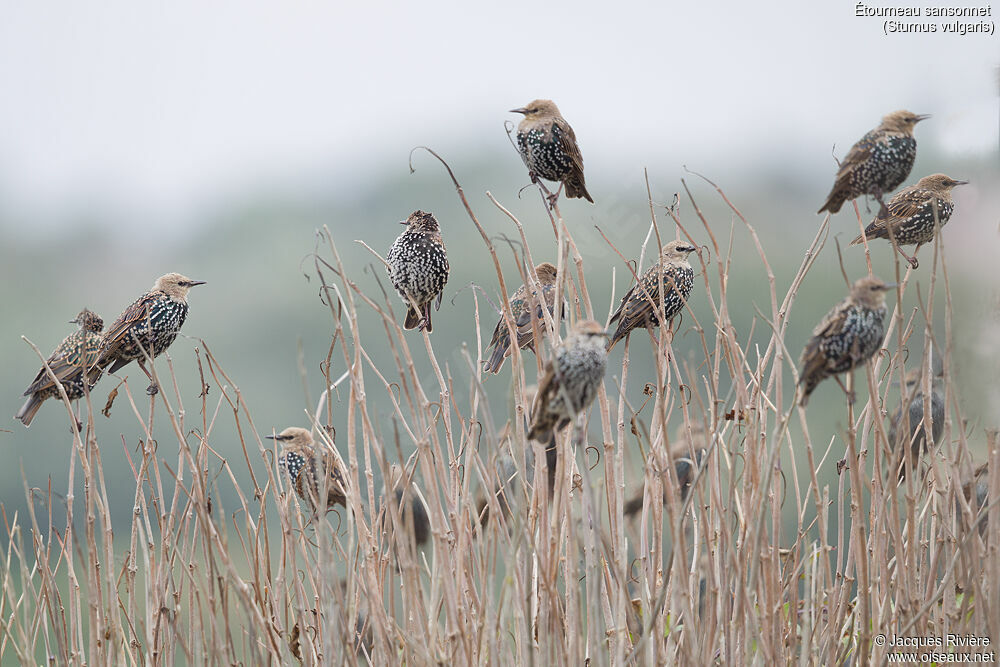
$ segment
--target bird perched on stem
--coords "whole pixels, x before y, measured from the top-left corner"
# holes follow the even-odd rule
[[[101,374],[100,369],[91,369],[97,360],[102,338],[103,320],[96,314],[85,308],[70,323],[79,324],[79,330],[66,337],[55,349],[48,359],[47,364],[55,376],[63,386],[68,398],[74,400],[82,398],[86,392],[95,385]],[[43,367],[22,395],[29,397],[15,417],[28,427],[45,400],[59,395],[58,388]],[[85,373],[87,377],[87,388],[83,386]]]
[[[390,280],[407,307],[404,329],[417,328],[432,332],[431,304],[436,298],[435,309],[440,308],[444,288],[449,276],[449,265],[438,222],[433,214],[416,210],[402,223],[408,227],[394,242],[387,255]]]
[[[914,128],[917,123],[929,117],[902,110],[886,115],[878,127],[870,131],[854,144],[839,167],[835,183],[826,201],[818,212],[828,211],[833,214],[837,213],[845,202],[864,195],[872,195],[884,209],[883,194],[890,192],[903,183],[911,171],[916,155],[916,141],[914,137]]]
[[[811,393],[821,381],[833,376],[847,395],[849,403],[853,403],[854,396],[841,381],[837,374],[848,372],[863,364],[878,352],[884,340],[885,334],[884,320],[886,313],[885,292],[897,286],[885,283],[877,277],[871,276],[857,280],[852,287],[849,296],[832,309],[815,329],[802,354],[800,363],[802,368],[799,384],[801,388],[800,405],[805,406]]]
[[[550,100],[538,99],[521,108],[511,109],[511,113],[519,113],[525,116],[518,125],[516,137],[517,147],[528,170],[531,181],[540,185],[538,178],[560,183],[559,190],[549,196],[550,205],[554,205],[564,185],[567,198],[584,198],[593,204],[593,199],[586,189],[583,170],[583,159],[573,129],[561,115],[555,103]]]
[[[532,291],[529,298],[529,284],[520,286],[510,297],[509,302],[517,334],[517,344],[520,349],[530,348],[534,352],[534,326],[538,327],[540,331],[544,329],[543,314],[536,293]],[[506,359],[511,354],[509,329],[505,318],[501,315],[487,349],[493,348],[493,352],[484,363],[484,372],[497,374]],[[536,266],[534,270],[542,292],[542,300],[551,315],[554,311],[554,302],[556,290],[557,274],[556,267],[550,263],[544,262]]]
[[[607,355],[605,345],[607,334],[596,321],[585,320],[577,323],[547,364],[539,386],[528,437],[533,440],[546,441],[555,433],[563,428],[589,408],[602,384],[606,368]]]
[[[693,288],[694,282],[694,272],[686,257],[698,249],[685,241],[673,240],[663,246],[658,262],[645,271],[634,286],[624,295],[618,308],[612,316],[610,322],[620,321],[608,344],[609,351],[616,343],[638,327],[652,328],[661,324],[658,315],[662,301],[664,318],[667,323],[681,312]]]
[[[151,360],[166,351],[176,338],[188,315],[187,295],[190,288],[205,283],[190,279],[178,273],[168,273],[157,279],[151,290],[140,297],[126,309],[104,334],[96,366],[112,374],[134,359],[151,382],[146,392],[151,395],[158,392],[158,386],[145,366],[146,354]]]
[[[691,421],[691,437],[690,441],[682,425],[670,448],[670,462],[673,464],[680,491],[680,500],[685,501],[697,472],[707,452],[708,438],[703,425],[697,421]],[[641,511],[643,504],[643,491],[640,489],[635,496],[625,502],[622,513],[626,516],[632,516]],[[667,503],[667,497],[664,493],[663,502]],[[664,470],[663,477],[667,477]]]
[[[297,493],[316,513],[339,504],[346,507],[346,483],[336,456],[331,452],[325,450],[319,451],[310,432],[306,429],[297,427],[287,427],[280,434],[265,436],[281,443],[282,447],[278,462],[280,468],[288,478]],[[325,502],[319,502],[325,496]]]
[[[941,367],[937,367],[931,383],[930,412],[925,413],[925,396],[921,387],[921,368],[911,369],[905,376],[906,393],[903,397],[899,407],[890,419],[890,429],[888,435],[889,446],[895,452],[894,465],[898,470],[900,480],[905,477],[906,465],[904,459],[904,452],[910,452],[911,465],[915,470],[920,457],[928,448],[926,440],[927,427],[930,426],[933,445],[938,445],[943,434],[945,414],[944,386]]]
[[[408,537],[412,537],[414,544],[419,547],[427,543],[431,533],[430,522],[427,512],[421,499],[412,486],[412,481],[408,484],[404,484],[402,471],[399,465],[394,464],[390,467],[389,476],[385,485],[387,491],[384,495],[388,497],[390,492],[395,501],[395,510],[399,512],[400,519]],[[389,509],[387,507],[383,519],[383,528],[390,531],[394,523],[388,519]]]
[[[868,226],[850,245],[861,245],[865,239],[884,238],[894,242],[894,246],[915,270],[918,266],[916,254],[920,246],[933,240],[936,227],[943,227],[950,219],[954,208],[951,191],[954,187],[968,183],[939,173],[922,178],[917,184],[903,189],[892,198],[886,209],[882,210]],[[908,256],[899,246],[916,244],[913,256]]]

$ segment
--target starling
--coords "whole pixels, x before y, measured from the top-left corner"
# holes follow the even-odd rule
[[[605,374],[607,356],[605,345],[606,332],[598,323],[591,320],[577,322],[569,335],[556,350],[553,357],[547,364],[539,385],[528,436],[531,440],[547,441],[579,415],[586,411],[597,395]]]
[[[915,470],[921,454],[927,451],[924,404],[924,394],[920,388],[921,368],[914,368],[905,375],[906,394],[900,406],[891,418],[888,440],[890,448],[895,452],[899,452],[893,465],[899,469],[899,479],[904,479],[906,466],[901,452],[909,451],[911,455],[911,464]],[[944,431],[945,405],[943,390],[943,378],[938,374],[932,381],[930,406],[931,410],[929,417],[933,444],[939,443]],[[906,397],[910,397],[908,404],[908,415],[904,415],[903,409],[907,402]],[[906,425],[904,419],[908,419],[908,431]],[[909,445],[901,449],[900,444]]]
[[[394,242],[387,255],[390,278],[396,290],[408,307],[404,326],[407,330],[419,327],[430,333],[432,329],[430,304],[436,299],[435,309],[440,309],[443,290],[449,275],[449,265],[438,222],[432,214],[417,210],[412,213],[407,220],[400,222],[408,227]]]
[[[426,510],[422,501],[416,492],[411,488],[404,489],[402,472],[398,465],[393,464],[390,469],[389,480],[385,487],[391,488],[395,502],[395,509],[399,511],[405,529],[412,538],[416,546],[422,546],[427,542],[430,536],[430,521]],[[384,526],[391,528],[391,522],[385,520]]]
[[[84,374],[97,360],[101,342],[101,332],[103,328],[103,321],[99,316],[87,309],[83,309],[71,323],[79,324],[79,330],[66,337],[56,348],[48,359],[47,364],[63,386],[68,398],[72,400],[82,398],[87,390],[91,389],[100,377],[101,373],[97,368],[87,372],[88,379],[86,391],[84,385]],[[43,366],[23,395],[29,397],[16,416],[26,427],[30,425],[35,415],[45,400],[59,395],[58,389]]]
[[[543,315],[535,291],[528,296],[529,285],[521,285],[510,298],[509,302],[517,333],[517,344],[520,349],[530,348],[534,352],[533,319],[541,330],[543,326]],[[484,362],[484,372],[497,374],[506,358],[510,356],[510,338],[506,320],[502,315],[496,326],[488,348],[492,347],[493,351],[488,360]],[[535,271],[545,304],[550,314],[553,314],[557,278],[556,267],[550,263],[546,262],[536,266]]]
[[[886,115],[879,126],[868,133],[852,147],[840,165],[834,185],[825,203],[818,212],[828,211],[833,214],[837,213],[845,202],[863,195],[872,195],[882,204],[882,196],[898,187],[910,174],[916,155],[916,141],[913,135],[915,124],[929,117],[902,110]]]
[[[282,443],[282,451],[278,459],[279,466],[295,488],[296,493],[316,512],[338,504],[346,508],[346,482],[335,454],[328,451],[318,451],[311,434],[308,430],[296,427],[288,427],[278,435],[264,436]],[[318,502],[325,488],[327,500],[322,508]]]
[[[637,327],[654,327],[660,324],[657,314],[661,303],[661,285],[666,291],[662,299],[665,319],[668,322],[681,312],[694,286],[694,272],[686,257],[690,253],[696,251],[695,247],[683,241],[675,240],[663,245],[659,261],[644,272],[637,283],[623,297],[620,305],[609,322],[620,321],[608,344],[608,350]]]
[[[971,478],[965,481],[961,487],[966,500],[969,504],[972,511],[973,525],[978,523],[980,535],[985,535],[988,525],[988,517],[981,514],[990,502],[989,493],[989,463],[988,461],[976,467]],[[961,506],[956,498],[956,514],[961,522],[962,513]]]
[[[146,392],[152,395],[158,392],[158,386],[144,364],[147,353],[150,359],[159,356],[174,342],[188,314],[187,293],[191,287],[204,284],[204,281],[195,281],[177,273],[169,273],[157,279],[151,290],[140,297],[125,310],[103,336],[100,352],[96,364],[99,368],[112,374],[135,359],[151,382]]]
[[[865,237],[869,239],[877,238],[894,239],[898,251],[914,269],[919,266],[915,256],[920,246],[933,240],[935,231],[935,210],[938,224],[941,228],[949,221],[954,208],[951,193],[953,187],[967,183],[939,173],[924,177],[917,184],[903,189],[892,198],[886,209],[881,211],[860,236],[851,241],[851,245],[863,244]],[[903,252],[900,245],[917,245],[912,257]]]
[[[670,450],[670,456],[680,488],[680,498],[682,502],[686,499],[697,472],[707,452],[708,441],[703,425],[698,422],[691,422],[691,441],[688,440],[686,431],[682,427],[675,438]],[[643,491],[639,490],[637,494],[625,503],[623,510],[624,516],[632,516],[641,511],[643,504]],[[667,502],[665,493],[662,501]],[[692,449],[695,455],[692,460]]]
[[[532,182],[537,183],[539,178],[560,183],[560,189],[565,185],[567,198],[584,198],[593,204],[593,200],[586,188],[583,170],[583,159],[572,128],[561,115],[556,105],[550,100],[536,100],[523,107],[510,112],[523,114],[524,118],[519,124],[516,137],[518,149],[526,166]],[[554,203],[559,194],[559,190],[550,196],[550,202]]]
[[[800,362],[802,369],[800,378],[801,392],[800,405],[805,406],[811,393],[822,380],[833,376],[848,395],[849,402],[853,402],[853,392],[849,392],[840,380],[838,374],[851,371],[875,355],[882,345],[885,335],[884,318],[886,314],[885,291],[894,288],[895,284],[887,284],[873,276],[855,281],[849,296],[832,309],[815,329],[802,354]]]

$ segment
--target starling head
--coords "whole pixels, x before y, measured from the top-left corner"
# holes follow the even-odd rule
[[[186,277],[178,273],[168,273],[157,279],[151,291],[164,293],[174,301],[185,302],[187,294],[190,288],[197,285],[205,284],[205,281],[196,281]]]
[[[400,223],[408,226],[409,231],[428,233],[432,233],[439,232],[439,225],[434,215],[420,210],[416,210],[404,221]]]
[[[664,245],[661,251],[661,262],[668,263],[684,261],[689,253],[697,251],[697,248],[682,240],[673,240]]]
[[[929,118],[931,115],[920,115],[904,110],[900,110],[891,113],[883,117],[882,122],[882,128],[887,130],[901,132],[905,134],[912,135],[915,125],[922,120]]]
[[[552,100],[538,99],[531,102],[524,107],[510,110],[513,113],[522,113],[527,121],[560,117],[561,115],[558,108]]]
[[[548,262],[539,263],[535,268],[536,276],[540,284],[545,285],[555,283],[557,276],[557,270],[555,266]]]
[[[577,340],[584,341],[608,337],[608,334],[604,328],[594,320],[581,320],[573,328],[571,332],[570,337]]]
[[[75,319],[69,322],[80,325],[81,329],[85,331],[89,331],[99,333],[103,330],[104,323],[102,318],[88,309],[84,308],[80,312]]]
[[[917,182],[917,187],[943,193],[949,193],[952,188],[959,185],[967,184],[968,181],[957,180],[953,179],[946,175],[941,173],[937,173],[922,178]]]
[[[851,300],[857,304],[872,309],[877,309],[883,307],[885,302],[885,292],[896,287],[896,284],[889,284],[885,283],[880,279],[874,276],[870,276],[857,280],[851,288]]]
[[[283,446],[287,448],[294,447],[313,447],[313,439],[311,433],[306,429],[298,427],[288,427],[279,434],[271,436],[264,436],[267,438],[276,440],[281,442]]]

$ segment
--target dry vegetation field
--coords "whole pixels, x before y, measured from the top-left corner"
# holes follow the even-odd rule
[[[798,406],[793,397],[800,349],[786,348],[785,335],[813,263],[837,261],[827,216],[807,250],[766,246],[721,189],[710,190],[732,208],[730,219],[707,220],[685,184],[682,209],[650,205],[650,225],[642,244],[624,248],[609,230],[601,230],[620,257],[615,286],[592,283],[573,239],[574,223],[538,201],[553,234],[549,248],[530,247],[513,214],[506,238],[488,236],[455,180],[458,194],[484,241],[478,260],[490,292],[508,294],[529,277],[524,268],[549,259],[560,269],[559,294],[570,306],[539,323],[549,342],[532,353],[515,351],[496,381],[480,372],[486,339],[471,340],[461,351],[464,369],[440,361],[433,334],[401,330],[402,307],[373,254],[374,277],[347,274],[343,255],[370,250],[323,228],[308,270],[329,311],[333,342],[322,365],[328,388],[311,415],[297,420],[341,458],[349,480],[346,507],[315,517],[279,472],[271,428],[251,415],[239,386],[213,355],[211,340],[197,344],[198,377],[177,377],[166,355],[153,365],[163,391],[149,398],[138,385],[107,378],[79,408],[84,427],[48,488],[26,479],[30,513],[0,516],[8,548],[0,557],[0,657],[5,663],[96,664],[522,664],[882,664],[887,653],[877,634],[1000,636],[1000,512],[991,501],[983,511],[962,490],[977,465],[967,443],[980,421],[965,414],[953,381],[947,237],[922,251],[918,291],[913,270],[897,261],[874,272],[901,285],[890,297],[889,330],[882,353],[851,377],[859,400]],[[700,246],[692,301],[708,304],[711,320],[688,311],[656,340],[639,330],[611,356],[603,390],[588,415],[558,437],[559,459],[550,501],[543,444],[525,440],[530,386],[570,321],[608,318],[592,307],[591,294],[620,294],[674,237]],[[937,357],[943,360],[947,409],[942,444],[898,485],[886,437],[905,372]],[[759,304],[754,333],[736,328],[728,314],[742,287],[727,280],[734,252],[751,257],[769,277],[770,302]],[[394,462],[427,509],[432,536],[419,547],[402,527],[406,513],[382,502],[379,484]],[[688,492],[682,493],[667,451],[700,428],[707,434],[706,451]],[[134,414],[135,434],[99,443],[93,428],[113,388],[113,410]],[[773,253],[801,252],[801,267],[791,284],[777,284],[768,264]],[[487,338],[498,314],[493,300],[474,290],[475,308],[463,312]],[[808,416],[814,410],[837,410],[846,429],[835,433],[811,431]],[[133,479],[104,479],[101,458],[129,456]],[[989,498],[1000,499],[1000,440],[991,433]],[[511,405],[488,402],[482,383],[512,381]],[[658,345],[655,368],[629,365],[629,347]],[[107,486],[135,488],[132,506],[110,506]],[[389,399],[392,419],[377,419],[368,405],[373,394]],[[636,516],[624,517],[622,506],[640,488],[645,502]],[[695,357],[671,353],[671,338],[681,330]],[[360,330],[358,313],[377,312],[382,327]],[[376,367],[369,352],[391,348],[394,365]],[[131,515],[131,531],[113,535],[112,516]],[[243,455],[224,459],[218,443],[239,441]],[[820,484],[818,470],[839,469],[836,486]],[[625,472],[637,456],[643,461],[644,479]],[[735,229],[749,233],[751,245],[733,247]],[[216,498],[236,494],[240,504],[222,508]],[[501,269],[515,256],[519,273]],[[781,465],[789,452],[800,465]]]

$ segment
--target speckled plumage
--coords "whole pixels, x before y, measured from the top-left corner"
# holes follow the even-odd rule
[[[802,368],[799,381],[801,392],[800,405],[805,406],[808,402],[809,396],[819,383],[826,378],[850,371],[866,362],[880,349],[885,337],[884,319],[886,314],[885,291],[894,287],[874,277],[866,277],[855,282],[848,297],[831,310],[815,329],[802,354],[800,364]]]
[[[920,457],[927,450],[924,402],[924,394],[921,388],[921,368],[914,368],[906,376],[906,396],[890,419],[888,438],[890,448],[897,453],[892,465],[899,469],[899,478],[904,479],[906,467],[902,453],[909,451],[912,465],[915,470]],[[935,446],[939,443],[944,431],[945,405],[943,391],[943,378],[934,377],[931,384],[930,413],[928,418],[930,422],[932,441]],[[903,407],[907,406],[906,415]]]
[[[432,332],[431,303],[436,300],[435,309],[440,308],[444,287],[448,280],[450,268],[438,222],[432,214],[417,210],[411,214],[407,220],[400,224],[407,224],[407,229],[394,242],[387,255],[390,280],[407,307],[404,329],[422,328]]]
[[[72,322],[79,325],[79,330],[66,337],[55,349],[48,359],[47,364],[63,386],[68,398],[72,401],[81,398],[85,395],[84,379],[86,371],[88,389],[93,387],[102,374],[98,368],[90,370],[97,360],[102,338],[103,321],[98,315],[84,308]],[[34,417],[44,401],[59,394],[57,386],[42,367],[24,393],[28,398],[16,416],[26,427],[30,425]]]
[[[913,258],[899,251],[915,269],[917,265],[915,256],[921,244],[932,242],[935,232],[935,209],[938,225],[942,228],[950,219],[954,209],[951,191],[955,186],[968,182],[953,179],[943,174],[933,174],[902,190],[893,197],[885,210],[880,212],[865,230],[864,236],[860,235],[852,241],[851,245],[862,245],[866,236],[869,240],[877,238],[890,239],[890,234],[895,239],[897,246],[916,245]]]
[[[864,195],[871,195],[880,200],[883,194],[891,192],[907,178],[914,164],[916,153],[916,141],[913,134],[915,124],[928,117],[914,114],[908,111],[898,111],[885,116],[878,127],[870,131],[854,144],[840,165],[834,185],[824,205],[820,208],[819,213],[827,210],[831,213],[837,213],[845,202]]]
[[[608,350],[637,327],[654,327],[660,324],[657,312],[660,307],[661,284],[665,291],[663,295],[663,308],[667,323],[681,312],[691,293],[694,283],[694,272],[687,258],[688,253],[696,251],[695,247],[683,241],[675,240],[664,245],[658,261],[641,275],[639,281],[624,295],[618,308],[612,316],[610,322],[620,321],[608,344]]]
[[[140,297],[126,309],[104,334],[96,366],[112,374],[132,361],[136,360],[144,373],[152,379],[144,364],[145,359],[144,350],[152,359],[165,352],[176,338],[188,315],[187,293],[191,286],[202,285],[205,281],[195,281],[175,272],[159,277],[151,290]],[[155,393],[157,385],[151,383],[149,391]]]
[[[697,472],[703,461],[710,443],[702,424],[698,422],[691,422],[690,440],[686,430],[682,425],[670,446],[670,459],[673,465],[680,491],[680,500],[685,501]],[[624,516],[632,516],[642,510],[644,493],[641,488],[633,497],[625,502],[623,509]],[[663,503],[667,503],[667,497],[664,492]],[[664,470],[664,479],[666,474]]]
[[[540,382],[528,436],[531,440],[548,441],[554,433],[565,427],[576,417],[587,410],[595,398],[602,384],[606,368],[605,330],[595,321],[585,320],[577,323],[570,334],[555,351],[553,358],[547,363],[545,371]]]
[[[279,467],[287,477],[298,495],[316,512],[339,504],[346,507],[346,483],[335,454],[315,445],[311,433],[306,429],[295,427],[288,427],[276,436],[265,436],[282,443],[282,451],[278,459]],[[326,492],[326,503],[320,502],[324,488]]]
[[[509,302],[517,334],[517,344],[520,349],[530,348],[534,351],[534,326],[538,327],[540,331],[544,330],[543,314],[535,292],[529,293],[528,285],[521,285],[510,297]],[[511,352],[509,331],[506,320],[501,315],[486,351],[493,350],[489,357],[484,363],[484,372],[497,374],[504,362]],[[542,298],[550,314],[554,313],[554,303],[557,279],[556,267],[550,263],[546,262],[536,266],[535,271],[542,293]]]
[[[561,115],[555,104],[550,100],[533,100],[524,107],[511,111],[523,114],[524,118],[519,124],[516,137],[518,149],[533,181],[538,177],[565,185],[567,198],[584,198],[593,204],[593,200],[586,188],[583,170],[583,159],[572,128]]]

